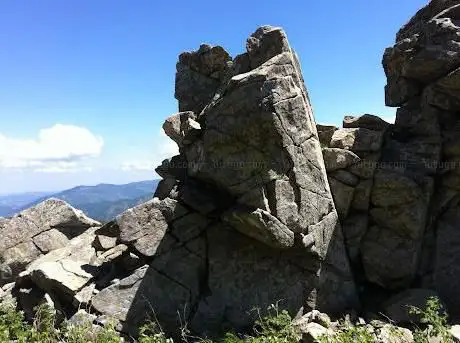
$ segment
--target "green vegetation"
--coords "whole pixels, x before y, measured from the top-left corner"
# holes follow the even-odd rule
[[[436,342],[443,343],[452,343],[454,342],[449,331],[448,318],[438,298],[432,297],[428,299],[425,309],[422,309],[411,306],[409,308],[409,313],[418,316],[423,327],[416,326],[415,330],[413,331],[414,343],[430,343],[436,336]],[[367,326],[344,326],[332,336],[322,336],[319,341],[321,343],[352,343],[356,342],[367,343],[377,342],[371,329]],[[394,325],[389,332],[396,337],[402,335]]]
[[[373,333],[365,326],[348,326],[350,327],[345,327],[341,329],[334,335],[324,335],[319,338],[319,343],[353,343],[357,342],[364,343],[371,343],[376,342]]]
[[[258,310],[258,319],[255,323],[253,330],[253,335],[249,335],[241,337],[234,333],[227,333],[223,339],[223,343],[288,343],[299,342],[300,338],[300,332],[294,327],[292,318],[286,310],[280,311],[277,305],[271,305],[267,310],[267,314],[263,318]]]
[[[22,311],[16,311],[12,306],[0,305],[0,342],[37,343],[117,343],[124,342],[116,330],[114,325],[110,323],[104,327],[93,325],[90,321],[80,320],[78,325],[64,321],[60,326],[56,326],[56,316],[54,310],[46,305],[39,306],[36,310],[36,317],[33,323],[27,323]],[[139,343],[172,343],[172,339],[167,339],[163,333],[152,331],[155,328],[149,324],[140,327],[140,332]]]
[[[54,310],[46,305],[36,308],[36,317],[32,324],[25,320],[23,313],[5,305],[0,305],[0,342],[37,343],[111,343],[128,342],[120,337],[113,324],[108,323],[105,327],[95,325],[90,321],[83,318],[74,322],[65,321],[60,325],[56,325],[56,316]],[[301,338],[301,334],[287,311],[280,311],[277,305],[271,305],[263,317],[258,310],[258,318],[250,334],[242,335],[235,333],[226,333],[219,343],[298,343]],[[449,343],[454,342],[449,332],[449,327],[446,314],[437,298],[429,298],[425,309],[411,307],[409,313],[419,316],[422,328],[418,327],[413,332],[415,343],[430,343],[430,338],[437,337],[437,342]],[[318,343],[372,343],[377,341],[373,328],[368,325],[360,325],[354,326],[344,320],[333,335],[323,335],[318,339]],[[167,337],[156,322],[149,322],[139,328],[138,343],[174,343],[172,339]],[[184,328],[182,328],[183,341],[188,342],[213,343],[211,340],[194,337]],[[390,334],[396,336],[401,335],[397,327],[390,327]]]
[[[429,343],[431,337],[438,337],[440,343],[447,343],[454,342],[449,331],[450,328],[448,324],[448,317],[438,298],[434,297],[430,297],[427,302],[425,309],[421,309],[411,306],[409,310],[409,313],[420,317],[420,322],[424,324],[424,328],[417,327],[413,333],[415,343]]]

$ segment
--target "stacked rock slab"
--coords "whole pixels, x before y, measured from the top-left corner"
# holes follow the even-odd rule
[[[355,118],[345,117],[342,130],[335,128],[330,141],[323,142],[323,152],[333,195],[342,220],[348,251],[352,260],[363,267],[366,281],[394,291],[415,287],[429,288],[437,291],[453,316],[460,316],[460,298],[457,291],[460,286],[460,193],[460,87],[460,5],[459,1],[433,0],[416,14],[396,35],[396,45],[385,50],[383,64],[387,79],[385,90],[386,105],[398,107],[395,123],[389,126],[377,118],[366,115]],[[336,173],[339,165],[348,172]],[[356,185],[356,180],[350,177],[350,173],[360,178]],[[358,164],[352,164],[358,157],[362,159]],[[327,127],[318,126],[323,132]],[[362,163],[368,159],[372,163]]]
[[[319,135],[322,139],[322,151],[329,182],[335,204],[341,221],[349,258],[354,266],[360,264],[360,252],[362,239],[368,230],[369,222],[369,212],[372,188],[374,183],[374,173],[379,163],[381,151],[385,136],[390,124],[375,115],[366,114],[360,117],[346,116],[343,122],[343,128],[339,128],[322,125],[317,125]]]
[[[452,315],[460,315],[460,298],[457,293],[460,282],[460,253],[459,249],[460,237],[458,229],[460,222],[459,202],[460,198],[460,150],[458,149],[460,141],[460,94],[459,90],[460,70],[460,3],[456,1],[433,1],[423,9],[398,33],[396,47],[385,52],[384,63],[388,77],[388,88],[393,88],[394,75],[401,74],[410,81],[416,81],[417,87],[412,93],[405,95],[403,104],[392,97],[392,92],[387,92],[387,100],[389,105],[399,106],[396,124],[400,132],[407,132],[408,136],[419,137],[417,144],[412,150],[418,154],[409,155],[408,166],[412,165],[415,158],[423,167],[417,168],[430,176],[430,183],[425,182],[425,194],[432,195],[428,211],[423,213],[426,219],[424,240],[420,254],[418,274],[426,285],[436,289],[448,306]],[[406,41],[409,46],[398,48],[401,41]],[[431,186],[433,177],[435,188]]]
[[[376,209],[370,213],[377,226],[368,234],[367,243],[379,236],[381,252],[377,253],[367,248],[369,278],[390,288],[406,287],[415,281],[436,289],[449,308],[451,315],[460,315],[460,299],[457,292],[460,281],[459,255],[458,244],[460,237],[456,228],[460,225],[459,198],[459,155],[456,147],[460,141],[459,92],[457,79],[460,71],[460,3],[456,1],[433,1],[415,15],[397,34],[395,46],[386,50],[383,59],[383,63],[388,82],[386,88],[386,103],[390,106],[399,106],[394,129],[383,150],[384,161],[400,161],[405,165],[401,171],[379,170],[371,199]],[[376,259],[386,263],[374,264]]]
[[[57,199],[49,199],[35,206],[25,210],[16,215],[11,218],[0,218],[0,230],[2,233],[2,239],[0,242],[0,260],[1,264],[0,285],[14,281],[15,277],[28,266],[27,265],[39,257],[53,250],[64,247],[68,243],[70,239],[86,231],[88,228],[101,225],[100,223],[87,217],[82,211],[73,208],[64,201]]]
[[[111,315],[121,314],[119,318],[127,331],[153,310],[164,329],[173,333],[184,321],[192,331],[201,335],[213,335],[226,328],[243,330],[251,327],[256,316],[251,310],[256,307],[263,309],[279,301],[279,306],[294,314],[314,308],[333,314],[357,305],[357,298],[336,209],[330,191],[310,102],[303,81],[298,60],[288,43],[285,33],[279,28],[265,26],[258,29],[247,41],[247,52],[231,59],[223,48],[203,46],[197,51],[180,55],[177,67],[176,94],[181,112],[167,119],[164,130],[179,146],[181,154],[165,161],[156,170],[163,178],[152,201],[127,211],[110,224],[118,241],[150,262],[119,283],[102,290],[93,299],[92,304],[96,310]]]

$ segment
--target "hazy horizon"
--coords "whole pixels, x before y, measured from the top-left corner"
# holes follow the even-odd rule
[[[376,114],[387,120],[393,121],[395,109],[385,107],[384,100],[385,75],[381,64],[384,48],[393,45],[396,32],[426,1],[419,0],[375,2],[370,7],[368,1],[356,0],[340,3],[289,1],[280,6],[278,2],[254,3],[238,0],[230,6],[225,2],[210,4],[202,0],[182,3],[142,0],[133,3],[120,0],[85,0],[28,2],[20,0],[2,3],[0,14],[0,48],[7,53],[0,55],[0,194],[47,190],[54,191],[84,184],[115,183],[121,184],[158,178],[154,169],[164,159],[178,153],[177,146],[161,130],[164,119],[178,111],[177,102],[174,98],[175,69],[178,55],[184,51],[196,50],[202,43],[222,46],[233,56],[244,51],[246,38],[261,25],[268,24],[285,28],[291,45],[300,57],[302,70],[312,103],[317,123],[340,125],[344,115]]]

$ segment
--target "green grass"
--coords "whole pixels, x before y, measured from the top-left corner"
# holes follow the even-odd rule
[[[110,343],[129,342],[120,337],[113,324],[108,324],[103,327],[94,325],[90,320],[77,320],[78,324],[65,321],[57,326],[55,311],[46,305],[39,306],[36,310],[35,320],[30,324],[26,321],[23,313],[7,305],[0,305],[0,342],[37,343]],[[214,343],[298,343],[301,339],[301,334],[287,311],[280,310],[277,305],[271,305],[263,315],[257,310],[258,317],[251,333],[243,334],[228,332],[219,340]],[[437,298],[430,298],[424,309],[410,307],[409,313],[417,315],[421,323],[413,332],[415,343],[429,343],[431,337],[438,337],[441,343],[453,343],[449,330],[448,319],[446,314]],[[376,339],[372,329],[365,325],[354,326],[344,321],[334,333],[320,337],[317,343],[375,343]],[[138,343],[174,343],[172,339],[167,337],[156,322],[149,322],[139,327]],[[182,328],[182,341],[187,342],[213,343],[213,341],[192,336],[186,329]],[[400,335],[396,326],[390,334]]]
[[[263,317],[257,309],[258,317],[253,328],[253,333],[250,335],[241,336],[234,333],[227,333],[223,339],[223,343],[288,343],[299,342],[301,336],[299,331],[294,327],[292,319],[288,312],[284,310],[280,311],[277,304],[269,307],[266,314]]]
[[[430,297],[427,301],[425,309],[421,309],[416,307],[410,306],[409,313],[420,317],[420,321],[423,327],[416,326],[416,328],[413,334],[415,343],[429,343],[431,338],[436,337],[440,338],[440,343],[449,343],[454,342],[449,331],[450,327],[448,324],[448,317],[438,298],[434,297]]]

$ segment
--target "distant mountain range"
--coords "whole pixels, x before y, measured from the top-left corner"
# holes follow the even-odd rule
[[[105,222],[110,220],[127,209],[148,200],[152,198],[158,184],[159,180],[135,182],[121,185],[107,184],[101,184],[94,186],[79,186],[57,193],[28,193],[0,196],[0,216],[7,217],[33,206],[51,197],[63,200],[67,202],[72,206],[81,210],[90,217],[99,221]]]
[[[25,193],[6,195],[0,195],[0,216],[9,216],[21,210],[25,206],[35,200],[52,194],[52,192],[29,192]]]

